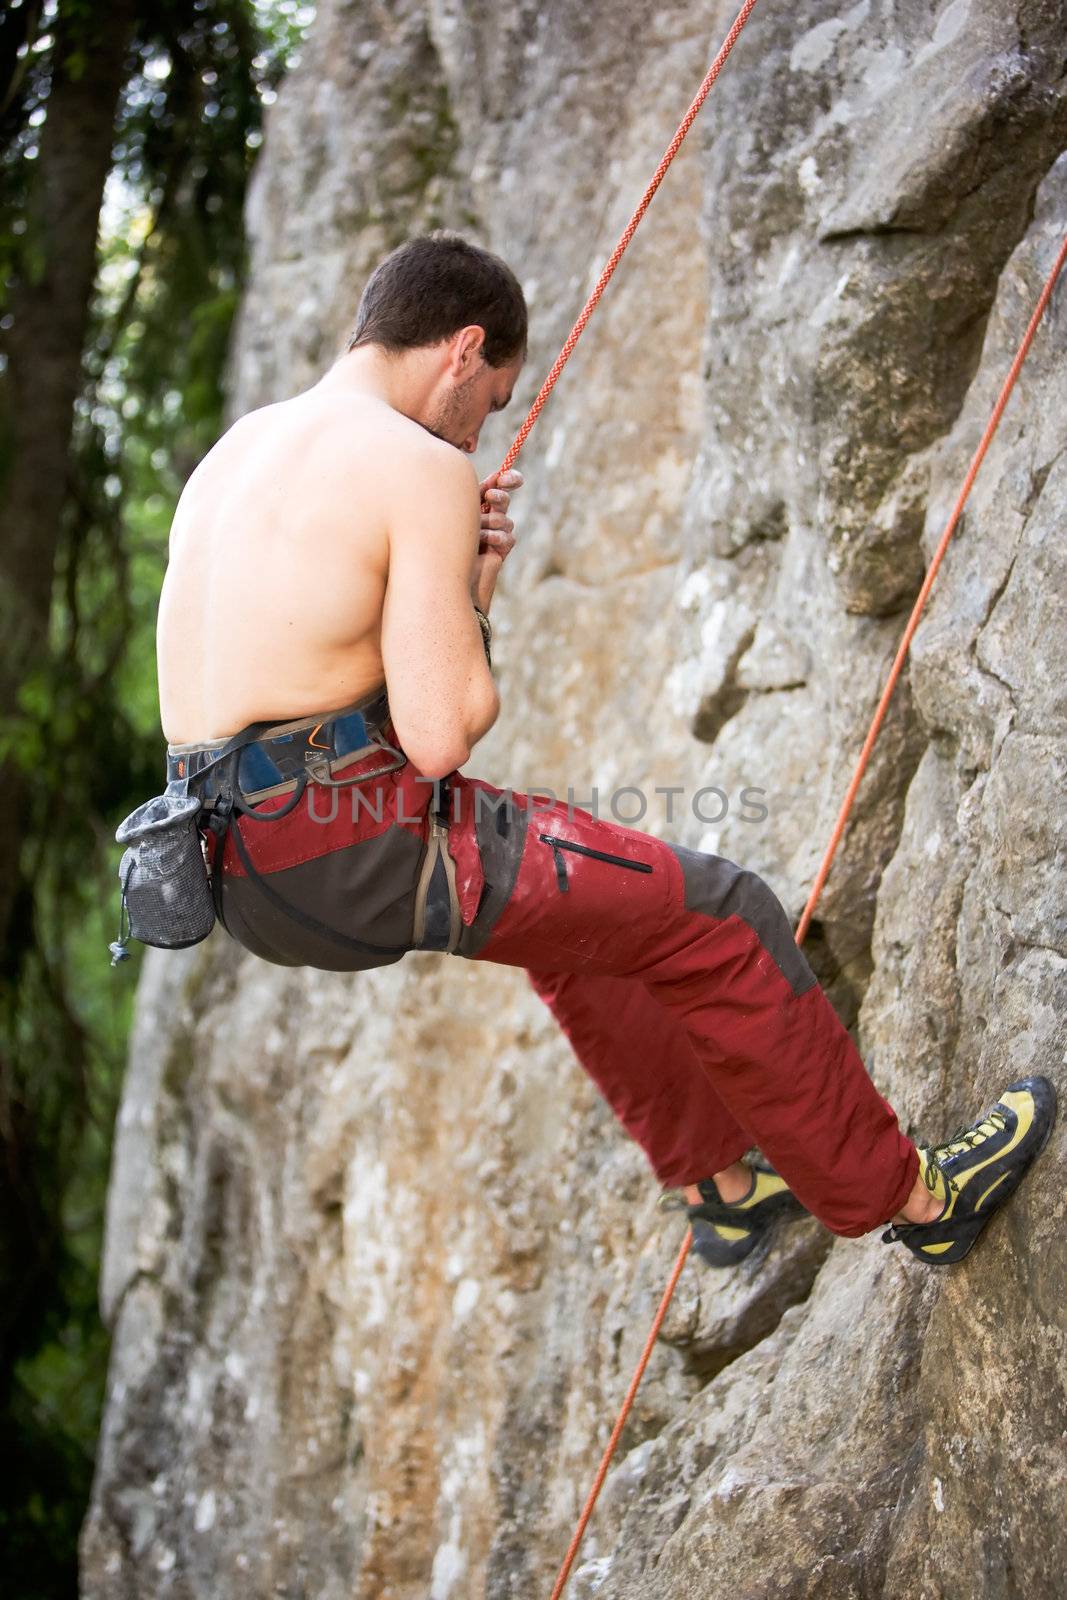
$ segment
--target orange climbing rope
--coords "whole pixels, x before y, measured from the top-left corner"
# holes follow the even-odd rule
[[[917,598],[858,759],[830,839],[796,932],[796,940],[799,945],[806,935],[814,908],[827,877],[849,813],[930,590],[950,540],[956,528],[974,482],[1036,333],[1067,255],[1067,242],[1065,238],[1035,308],[976,451]]]
[[[909,646],[947,546],[955,530],[980,467],[991,442],[1067,258],[1067,240],[1065,236],[966,475],[958,497],[921,588],[870,727],[826,851],[795,936],[800,946],[810,924],[811,915],[823,886]],[[627,1391],[549,1600],[559,1600],[564,1588],[662,1325],[693,1240],[691,1230],[687,1230],[636,1370]]]
[[[683,1243],[662,1297],[641,1355],[620,1410],[574,1534],[554,1586],[550,1600],[558,1600],[564,1587],[614,1454],[615,1450],[653,1350],[692,1242],[692,1232],[688,1228]]]
[[[551,392],[646,211],[756,4],[756,0],[745,1],[690,106],[662,158],[656,171],[556,359],[498,471],[499,476],[512,467]]]
[[[496,475],[503,476],[513,465],[625,251],[756,4],[756,0],[745,0],[699,89],[666,150],[652,178],[559,353]],[[623,1429],[657,1339],[692,1242],[692,1233],[688,1229],[578,1524],[552,1592],[551,1600],[557,1600],[565,1585]]]

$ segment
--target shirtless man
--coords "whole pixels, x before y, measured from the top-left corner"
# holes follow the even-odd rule
[[[526,309],[520,285],[503,262],[452,234],[413,239],[386,259],[367,284],[347,350],[309,391],[240,418],[193,473],[176,512],[158,625],[160,699],[171,793],[196,792],[214,809],[209,845],[218,913],[232,937],[271,962],[349,971],[386,964],[416,947],[524,967],[589,1072],[666,1187],[684,1190],[699,1254],[723,1267],[744,1259],[778,1218],[812,1212],[838,1233],[857,1236],[883,1223],[924,1262],[960,1260],[1047,1139],[1056,1109],[1053,1086],[1039,1077],[1013,1083],[986,1115],[946,1145],[918,1150],[902,1133],[794,940],[786,914],[764,880],[722,858],[675,846],[561,803],[546,808],[459,772],[500,709],[490,666],[490,608],[499,571],[514,542],[508,499],[520,476],[478,485],[470,460],[487,414],[507,404],[526,355]],[[768,1161],[742,1159],[757,1144]]]

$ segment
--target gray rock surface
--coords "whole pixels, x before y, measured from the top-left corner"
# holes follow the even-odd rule
[[[795,916],[803,905],[914,595],[1067,222],[1063,0],[803,1],[758,9],[527,447],[517,547],[494,610],[504,712],[468,768],[495,781],[609,799],[623,783],[647,789],[646,828],[762,871]],[[270,968],[216,937],[207,948],[146,962],[113,1170],[102,1297],[115,1342],[92,1506],[83,1531],[83,1592],[89,1599],[491,1600],[547,1594],[682,1232],[521,975],[426,954],[357,978]],[[718,1275],[687,1266],[569,1592],[599,1600],[1053,1600],[1064,1587],[1067,1282],[1063,1236],[1067,1136],[1059,1132],[1037,1171],[965,1265],[937,1275],[876,1240],[835,1241],[814,1223],[786,1232],[764,1260]],[[1067,303],[1061,286],[945,561],[805,947],[906,1127],[937,1138],[973,1116],[1023,1071],[1062,1077],[1067,958],[1064,876]],[[368,269],[400,237],[439,222],[466,228],[514,261],[530,293],[534,332],[516,425],[727,26],[733,6],[323,0],[304,57],[274,106],[249,208],[254,258],[231,364],[235,414],[306,385],[340,346]],[[511,436],[500,423],[481,459],[491,471]],[[745,815],[744,788],[764,790],[765,821]],[[683,785],[672,816],[653,786]]]

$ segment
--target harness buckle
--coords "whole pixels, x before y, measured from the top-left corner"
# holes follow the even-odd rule
[[[227,831],[234,807],[234,795],[228,790],[220,790],[213,795],[204,799],[202,803],[203,809],[206,814],[206,826],[220,839]]]
[[[331,764],[330,757],[314,754],[309,750],[305,750],[305,772],[308,777],[320,784],[328,785],[331,780]]]

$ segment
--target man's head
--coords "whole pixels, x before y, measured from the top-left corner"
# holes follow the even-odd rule
[[[523,292],[514,274],[500,258],[452,233],[442,231],[412,239],[391,253],[375,270],[365,288],[347,351],[374,344],[397,358],[416,353],[426,370],[426,395],[416,420],[460,449],[473,451],[486,415],[506,404],[527,352],[527,312]]]

